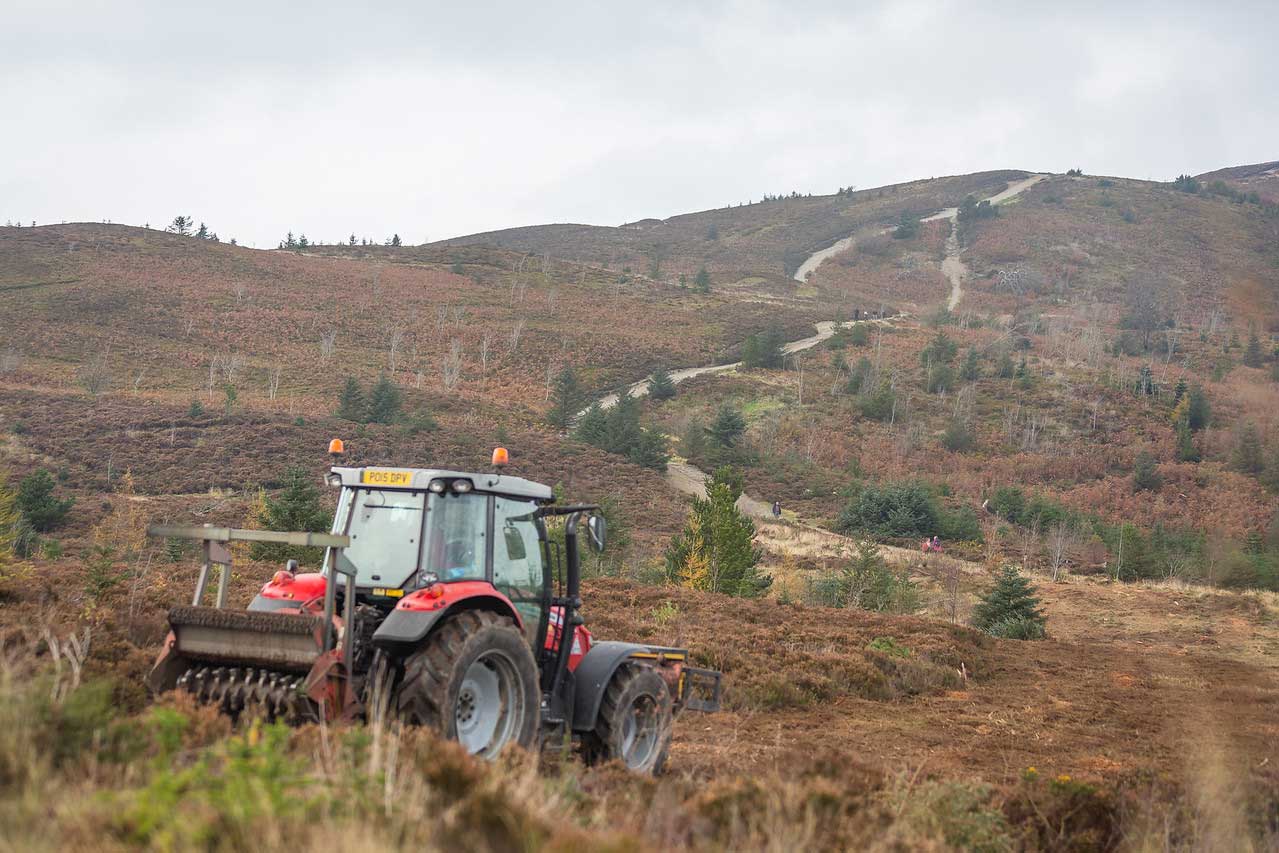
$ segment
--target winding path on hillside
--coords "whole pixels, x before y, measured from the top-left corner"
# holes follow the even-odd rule
[[[798,519],[789,519],[784,526],[772,518],[771,503],[743,493],[736,504],[745,515],[765,523],[768,528],[788,526],[798,528],[827,547],[852,547],[855,540]],[[949,307],[953,311],[962,296],[962,282],[967,272],[959,257],[961,251],[956,234],[958,208],[947,208],[922,220],[950,219],[952,224],[942,268],[952,284]],[[665,477],[669,485],[681,493],[700,498],[705,498],[708,475],[685,460],[676,458],[668,464]],[[816,334],[784,344],[781,349],[786,356],[808,350],[831,338],[838,330],[860,324],[890,324],[906,315],[900,314],[893,317],[843,322],[823,321],[815,324]],[[801,264],[794,277],[801,282],[826,260],[851,246],[856,235],[850,236],[812,254]],[[736,371],[743,363],[739,362],[679,369],[670,372],[673,382],[677,384],[698,376]],[[1033,175],[1009,185],[1005,190],[986,199],[992,204],[999,204],[1016,196],[1047,176]],[[897,561],[918,555],[909,549],[880,546],[884,553]],[[646,396],[650,390],[648,378],[630,385],[625,389],[634,397]],[[597,401],[604,410],[615,407],[620,398],[621,391],[608,393]],[[779,531],[772,530],[774,538]]]
[[[941,265],[941,270],[951,284],[951,289],[947,306],[949,311],[954,311],[962,298],[963,292],[962,286],[969,273],[961,258],[962,248],[959,242],[957,224],[958,208],[951,207],[924,218],[920,222],[927,222],[946,219],[952,224],[945,245],[945,256]],[[1042,180],[1047,175],[1037,174],[1011,184],[1003,191],[986,199],[991,205],[998,205],[1017,196],[1025,190]]]
[[[951,229],[945,244],[945,256],[941,265],[942,272],[951,284],[951,290],[948,301],[948,310],[955,310],[963,296],[962,284],[969,272],[961,260],[962,248],[959,243],[957,229],[958,208],[950,207],[923,218],[920,222],[929,222],[945,219],[950,221]],[[802,282],[824,262],[835,255],[853,246],[855,235],[850,235],[831,246],[813,253],[800,265],[794,276],[795,280]],[[984,200],[993,205],[998,205],[1016,197],[1048,175],[1036,174],[1011,184],[1002,191]],[[889,233],[893,228],[887,228],[878,233]]]

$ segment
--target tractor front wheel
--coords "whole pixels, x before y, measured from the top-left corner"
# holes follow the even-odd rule
[[[479,610],[465,611],[449,619],[428,638],[424,646],[405,659],[403,676],[395,694],[395,706],[401,719],[409,723],[434,727],[447,737],[458,741],[468,752],[491,759],[510,743],[533,749],[538,735],[540,711],[539,681],[535,661],[522,633],[509,618]]]
[[[672,737],[672,702],[667,682],[650,667],[627,665],[616,672],[602,700],[595,729],[587,738],[587,758],[592,763],[618,759],[632,771],[656,775],[662,771],[666,761]]]

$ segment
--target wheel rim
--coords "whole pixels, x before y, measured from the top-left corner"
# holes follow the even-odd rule
[[[494,649],[483,653],[468,667],[459,690],[455,706],[455,719],[457,739],[469,753],[492,757],[517,736],[519,725],[523,717],[523,698],[517,666],[505,652]]]
[[[658,745],[660,732],[658,707],[652,695],[644,694],[635,698],[623,717],[621,748],[621,757],[628,768],[635,769],[647,766],[654,755]]]

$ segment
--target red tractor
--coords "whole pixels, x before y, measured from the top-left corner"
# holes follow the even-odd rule
[[[185,690],[235,717],[247,712],[296,722],[389,715],[409,723],[435,727],[474,754],[493,757],[510,743],[529,748],[563,744],[570,736],[589,762],[618,759],[636,771],[657,773],[668,755],[673,718],[683,710],[715,711],[719,707],[720,673],[690,666],[686,649],[620,642],[596,642],[582,623],[578,535],[584,525],[591,548],[604,548],[605,520],[592,505],[556,506],[550,487],[499,472],[507,457],[501,448],[494,452],[495,473],[380,467],[332,467],[327,482],[341,490],[331,534],[277,533],[210,528],[152,528],[152,534],[206,539],[206,562],[193,606],[170,610],[171,634],[148,680],[152,691]],[[223,608],[229,555],[218,543],[241,538],[328,546],[319,573],[297,573],[295,563],[275,574],[243,612]],[[211,562],[224,562],[218,607],[200,606]],[[563,550],[548,537],[546,519],[563,515]]]

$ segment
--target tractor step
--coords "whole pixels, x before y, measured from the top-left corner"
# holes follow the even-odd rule
[[[680,703],[682,709],[710,713],[719,712],[721,701],[721,685],[722,673],[714,670],[685,666],[682,671]]]

